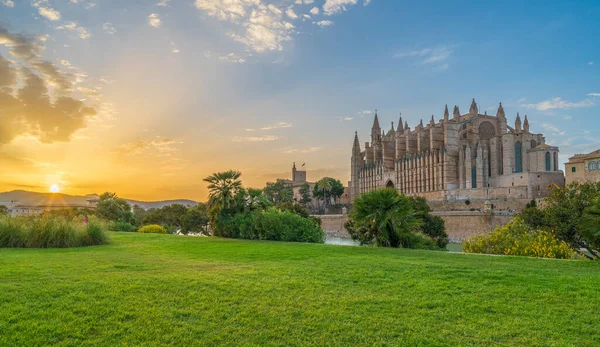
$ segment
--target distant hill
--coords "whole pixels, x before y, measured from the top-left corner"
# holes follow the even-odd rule
[[[4,203],[12,201],[17,201],[21,204],[26,205],[87,205],[87,200],[99,198],[97,194],[89,194],[84,196],[70,195],[58,193],[42,193],[19,190],[0,193],[0,203]],[[126,199],[132,206],[136,204],[145,209],[158,208],[174,204],[180,204],[188,206],[194,206],[198,204],[196,201],[184,199],[156,201],[143,201]]]

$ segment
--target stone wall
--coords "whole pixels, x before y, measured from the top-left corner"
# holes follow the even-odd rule
[[[339,214],[340,215],[323,215],[315,216],[321,219],[321,226],[326,233],[330,237],[344,237],[349,238],[350,236],[344,227],[344,225],[348,219],[348,216]]]
[[[450,239],[454,242],[460,242],[472,236],[483,233],[487,233],[499,226],[503,226],[513,219],[513,215],[507,214],[502,214],[490,215],[479,212],[461,211],[445,211],[443,212],[434,212],[431,214],[439,216],[445,221],[446,231]],[[323,221],[321,225],[329,237],[350,237],[343,224],[348,220],[348,215],[327,215],[325,216],[318,216]]]
[[[507,214],[503,214],[490,215],[479,212],[461,211],[451,212],[453,211],[446,211],[444,212],[434,212],[431,214],[439,216],[445,220],[446,232],[451,240],[455,242],[460,242],[473,236],[478,234],[487,233],[499,226],[503,226],[512,220],[514,216]]]

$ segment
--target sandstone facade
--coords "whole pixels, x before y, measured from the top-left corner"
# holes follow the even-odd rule
[[[393,124],[387,132],[381,130],[376,112],[370,139],[361,150],[357,132],[354,139],[351,158],[351,180],[349,184],[352,199],[365,192],[382,187],[392,187],[405,194],[423,196],[430,200],[506,199],[533,199],[547,196],[552,188],[564,186],[564,174],[558,167],[558,148],[547,144],[543,135],[530,132],[527,116],[522,120],[518,113],[513,127],[509,126],[502,104],[498,106],[497,115],[480,114],[474,99],[467,114],[461,114],[456,105],[451,116],[446,105],[443,118],[436,123],[433,116],[428,124],[424,125],[423,120],[413,131],[401,118],[396,129]]]

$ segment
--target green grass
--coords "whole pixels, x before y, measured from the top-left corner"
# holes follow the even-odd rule
[[[0,249],[0,345],[144,345],[171,344],[179,346],[198,345],[396,345],[417,346],[494,345],[517,346],[600,346],[600,263],[457,254],[441,252],[217,239],[131,233],[111,233],[112,245],[70,249]]]

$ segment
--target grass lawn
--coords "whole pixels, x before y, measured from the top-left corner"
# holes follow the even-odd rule
[[[199,345],[398,345],[415,346],[496,345],[521,346],[600,346],[600,263],[456,254],[438,252],[233,240],[130,233],[111,233],[113,245],[73,249],[0,249],[0,345],[140,345],[173,344],[178,346]]]

